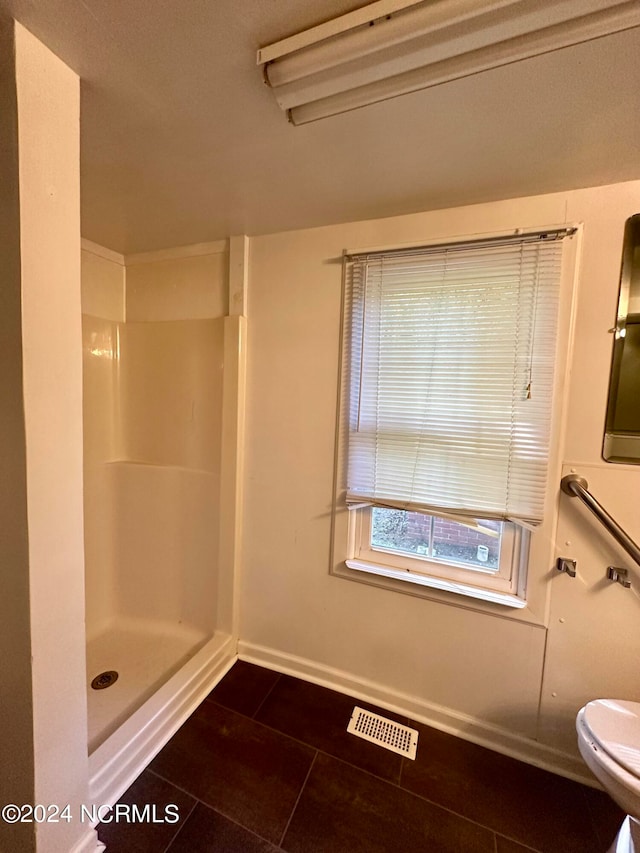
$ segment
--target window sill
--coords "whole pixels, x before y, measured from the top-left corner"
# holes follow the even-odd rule
[[[364,574],[371,574],[394,581],[400,581],[406,584],[458,595],[509,608],[522,609],[527,607],[527,601],[511,593],[505,593],[483,589],[469,585],[437,578],[423,576],[354,559],[346,559],[345,564],[348,569],[360,572]]]

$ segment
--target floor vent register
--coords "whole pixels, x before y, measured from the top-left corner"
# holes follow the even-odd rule
[[[418,738],[418,731],[368,711],[356,706],[353,711],[347,730],[350,733],[415,761]]]

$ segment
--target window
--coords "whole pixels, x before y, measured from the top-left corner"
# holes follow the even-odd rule
[[[519,607],[524,607],[527,556],[531,539],[544,517],[550,446],[563,240],[576,229],[556,230],[410,249],[353,254],[345,258],[345,311],[339,489],[342,508],[347,508],[349,545],[346,566],[351,570]]]

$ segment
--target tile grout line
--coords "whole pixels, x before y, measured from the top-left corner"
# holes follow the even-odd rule
[[[357,770],[360,770],[380,780],[401,787],[392,778],[388,778],[366,769],[349,761],[312,744],[293,736],[262,721],[251,718],[217,702],[213,702],[219,707],[224,709],[233,713],[239,714],[270,731],[282,736],[293,742],[331,758],[338,760],[347,765]],[[403,757],[399,753],[397,756],[402,763]],[[409,789],[402,789],[412,793]],[[420,798],[432,802],[423,797]]]
[[[521,847],[528,853],[544,853],[544,851],[541,851],[536,848],[531,847],[527,844],[523,842],[505,835],[502,833],[495,831],[494,830],[494,834],[496,838],[496,849],[497,847],[499,839],[503,839],[512,843],[516,844]]]
[[[143,772],[148,772],[190,797],[194,802],[185,819],[176,832],[164,853],[170,853],[169,847],[173,843],[187,821],[191,816],[198,803],[259,839],[274,846],[273,842],[196,796],[192,793],[169,779],[158,772],[147,767]],[[403,793],[417,798],[469,823],[490,831],[494,835],[496,851],[499,837],[517,844],[530,853],[540,853],[542,852],[519,841],[458,813],[405,788],[399,788]],[[364,773],[381,782],[399,787],[392,782],[326,752],[316,749],[315,754],[305,778],[280,841],[276,848],[284,850],[281,846],[304,789],[317,758],[321,754]]]
[[[259,704],[253,715],[251,715],[250,719],[254,719],[261,709],[281,679],[283,674],[278,673],[278,678],[276,679]]]
[[[319,753],[317,749],[301,787],[286,824],[279,842],[278,847],[282,848],[283,842],[290,825],[292,819],[297,807],[310,775]]]
[[[334,754],[297,738],[284,732],[279,729],[275,729],[260,720],[255,720],[250,717],[246,717],[258,726],[262,726],[270,731],[283,736],[289,740],[311,749],[315,750],[319,754],[324,755],[352,768],[373,777],[379,781],[393,786],[411,797],[416,797],[426,803],[430,803],[433,806],[468,822],[486,829],[490,832],[495,832],[495,830],[485,824],[464,815],[438,803],[434,800],[431,800],[413,791],[409,788],[405,788],[397,782],[384,776],[380,776],[372,771],[360,766],[359,764],[353,764],[349,761]],[[240,712],[221,704],[218,702],[214,702],[219,707],[238,715]],[[404,756],[399,756],[402,762]],[[241,716],[245,716],[243,713]],[[187,790],[185,793],[189,793]]]
[[[382,777],[371,771],[325,751],[284,733],[260,721],[251,720],[257,724],[284,737],[293,742],[299,744],[315,751],[314,757],[285,829],[285,834],[287,829],[316,759],[319,754],[339,762],[371,777],[384,784],[392,785],[408,796],[417,798],[457,818],[491,832],[496,838],[496,846],[498,836],[523,847],[530,853],[539,853],[541,852],[516,839],[503,834],[492,828],[452,809],[400,785],[392,780]],[[192,798],[207,808],[211,809],[262,840],[272,844],[273,842],[240,823],[199,798],[192,793],[156,771],[147,766],[146,770]],[[214,702],[220,707],[251,719],[233,710]],[[400,755],[401,765],[406,759]],[[284,836],[279,845],[281,847]]]
[[[317,755],[321,754],[338,761],[356,770],[364,773],[384,783],[390,784],[409,796],[413,796],[473,825],[478,826],[492,833],[496,836],[496,846],[498,836],[515,843],[519,844],[532,853],[540,853],[534,848],[532,848],[522,842],[505,835],[499,832],[492,827],[473,819],[442,804],[428,798],[403,786],[401,782],[402,771],[405,758],[400,755],[400,771],[398,775],[398,782],[375,773],[342,758],[310,744],[305,741],[295,737],[260,720],[255,719],[255,714],[257,714],[273,691],[281,679],[283,674],[281,672],[278,677],[263,699],[252,717],[242,712],[221,703],[212,696],[208,696],[207,699],[220,708],[243,717],[264,728],[286,738],[290,741],[301,745],[316,752],[311,767],[315,762]],[[208,808],[213,808],[205,802],[200,800],[188,791],[181,788],[170,780],[162,776],[153,769],[153,773],[173,785],[177,788],[200,802]],[[408,725],[414,722],[408,717],[403,717]],[[254,832],[241,824],[238,825],[250,832]],[[263,838],[255,832],[256,837]],[[269,843],[273,843],[266,839],[262,839]],[[356,698],[352,701],[357,702]]]
[[[455,811],[451,808],[403,786],[401,782],[402,773],[405,763],[409,760],[404,756],[399,756],[401,763],[398,782],[355,764],[345,759],[290,735],[259,720],[253,720],[258,724],[291,740],[309,748],[315,749],[318,753],[338,761],[354,769],[362,772],[384,783],[390,784],[398,788],[404,793],[413,796],[463,820],[487,830],[496,836],[496,846],[498,836],[524,847],[527,853],[541,853],[536,849],[515,838],[510,837],[487,825],[469,817],[460,812]],[[406,725],[417,722],[406,716]],[[581,791],[582,796],[586,801],[586,795]],[[357,703],[356,699],[352,700]]]
[[[261,721],[250,718],[213,700],[218,707],[241,715],[259,725],[286,738],[291,741],[337,761],[378,780],[383,783],[392,785],[408,795],[415,797],[474,825],[479,826],[491,832],[496,832],[493,828],[474,820],[439,803],[400,785],[392,779],[384,777],[351,762],[283,732]],[[404,757],[400,756],[401,762]]]
[[[189,817],[197,804],[199,804],[212,811],[259,839],[274,846],[273,842],[231,817],[193,794],[184,788],[176,784],[156,771],[147,767],[146,770],[174,787],[178,790],[188,795],[195,801],[194,805],[189,813]],[[170,853],[166,849],[163,853]]]
[[[148,766],[143,772],[149,772],[153,774],[153,775],[176,788],[183,793],[186,794],[196,801],[196,803],[201,803],[206,806],[206,803],[186,789],[182,787],[166,777],[161,774],[156,770],[152,769]]]
[[[472,825],[477,826],[495,835],[496,831],[492,828],[435,801],[427,798],[407,788],[400,786],[392,780],[385,779],[363,768],[346,761],[331,754],[318,749],[318,752],[323,754],[332,759],[370,776],[382,783],[390,785],[396,788],[404,794],[410,797],[414,797],[428,804]],[[521,844],[521,842],[515,842]]]
[[[584,790],[581,793],[583,804],[589,816],[590,825],[595,836],[605,849],[606,844],[606,840],[603,840],[603,835],[594,814],[589,798]]]
[[[168,853],[169,849],[188,821],[196,807],[198,802],[194,797],[194,801],[192,806],[184,820],[180,823],[176,831],[165,848],[164,849],[164,853]],[[173,786],[178,790],[177,786]]]

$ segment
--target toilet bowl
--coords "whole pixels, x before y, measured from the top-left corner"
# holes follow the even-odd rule
[[[640,853],[640,703],[620,700],[603,699],[590,702],[579,711],[576,722],[579,749],[583,759],[608,793],[628,815],[608,853]]]

